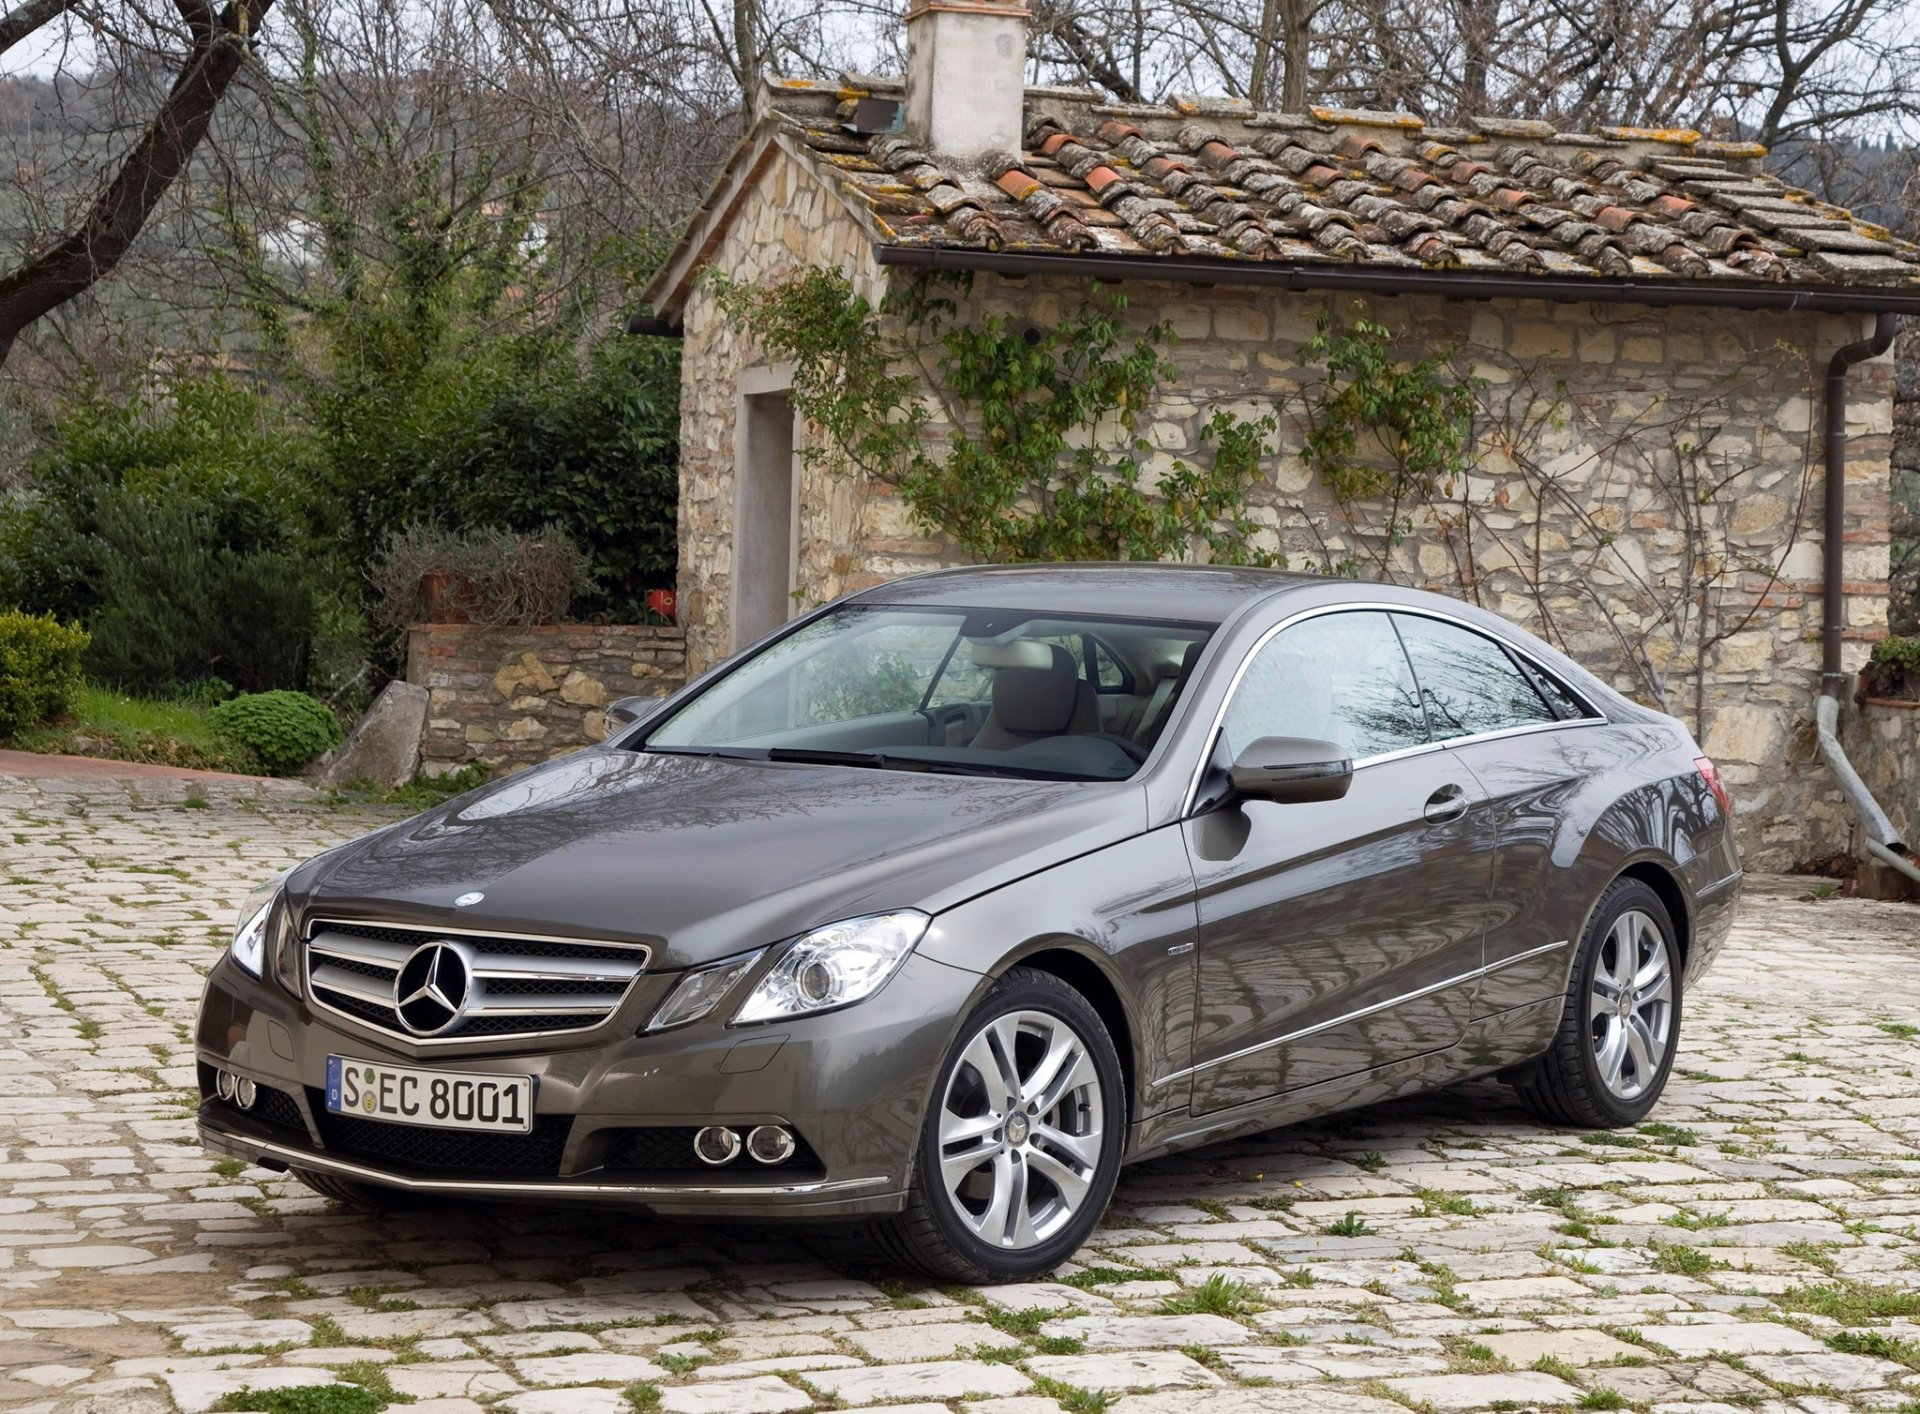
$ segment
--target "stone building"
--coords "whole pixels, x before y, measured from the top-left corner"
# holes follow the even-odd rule
[[[875,305],[902,283],[954,271],[961,317],[1001,314],[1047,329],[1100,288],[1121,288],[1133,327],[1170,326],[1178,375],[1147,415],[1148,477],[1212,455],[1200,430],[1216,409],[1278,416],[1278,441],[1246,503],[1262,544],[1299,566],[1334,565],[1471,598],[1528,625],[1633,693],[1687,718],[1736,788],[1748,862],[1777,868],[1848,848],[1849,816],[1813,753],[1812,702],[1821,685],[1823,377],[1834,351],[1869,334],[1879,313],[1920,311],[1920,250],[1766,173],[1762,148],[1669,129],[1560,133],[1543,123],[1488,119],[1437,129],[1408,114],[1324,109],[1280,115],[1213,98],[1128,107],[1073,89],[1024,87],[1024,12],[1003,0],[945,0],[910,11],[908,77],[774,82],[763,91],[757,118],[650,291],[650,328],[684,337],[679,597],[691,672],[705,668],[812,602],[956,559],[952,544],[913,518],[893,485],[801,451],[812,434],[793,414],[791,374],[721,311],[703,267],[761,286],[829,266]],[[1437,352],[1480,387],[1471,474],[1406,508],[1405,534],[1388,534],[1385,508],[1338,501],[1302,454],[1306,404],[1325,377],[1301,352],[1322,320],[1384,324],[1406,358]],[[1893,365],[1879,357],[1850,370],[1845,425],[1844,607],[1849,671],[1886,630]],[[938,445],[943,412],[922,433]]]

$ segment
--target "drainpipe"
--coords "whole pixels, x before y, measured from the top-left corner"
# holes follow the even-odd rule
[[[1883,354],[1890,348],[1896,332],[1894,315],[1879,313],[1871,337],[1842,346],[1831,356],[1826,377],[1824,451],[1825,473],[1825,529],[1823,551],[1823,613],[1821,693],[1816,702],[1816,723],[1820,754],[1860,818],[1865,833],[1864,848],[1872,856],[1920,884],[1920,866],[1847,757],[1836,732],[1846,678],[1841,666],[1844,613],[1844,542],[1847,381],[1851,366]]]

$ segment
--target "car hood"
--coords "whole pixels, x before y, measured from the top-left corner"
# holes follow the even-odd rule
[[[658,949],[655,970],[695,965],[764,945],[851,915],[913,907],[933,913],[1024,875],[1137,834],[1145,825],[1145,794],[1137,785],[1019,780],[637,753],[607,748],[583,751],[509,777],[312,860],[288,877],[288,901],[300,926],[316,918],[646,942]]]

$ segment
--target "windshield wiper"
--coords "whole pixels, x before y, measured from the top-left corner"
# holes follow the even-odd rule
[[[766,749],[765,760],[810,764],[844,765],[878,769],[916,769],[919,765],[878,751],[856,751],[787,747],[775,747]]]
[[[1079,780],[1088,778],[1039,768],[941,760],[891,754],[881,751],[846,751],[823,749],[773,747],[766,750],[766,760],[811,764],[844,765],[865,768],[943,774],[1050,780]]]
[[[761,760],[766,758],[766,752],[757,749],[692,746],[661,746],[646,744],[637,749],[648,754],[667,754],[727,759]]]

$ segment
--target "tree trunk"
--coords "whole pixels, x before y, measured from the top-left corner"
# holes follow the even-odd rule
[[[1310,71],[1310,30],[1313,13],[1313,0],[1280,0],[1284,65],[1281,98],[1281,110],[1290,113],[1303,113],[1307,108]]]

